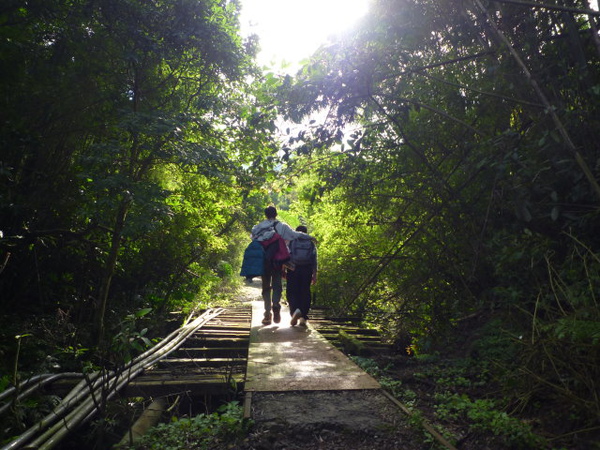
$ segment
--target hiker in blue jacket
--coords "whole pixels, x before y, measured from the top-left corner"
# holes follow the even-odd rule
[[[287,275],[287,279],[286,296],[288,301],[291,318],[290,324],[294,326],[297,324],[304,327],[307,326],[306,322],[311,304],[311,284],[315,284],[317,279],[317,250],[314,241],[299,239],[290,244],[290,250],[291,258]],[[296,228],[296,231],[307,233],[307,228],[301,225]]]
[[[240,275],[244,277],[247,283],[251,283],[254,277],[263,275],[264,269],[264,250],[260,242],[253,240],[247,248],[244,253]]]
[[[266,325],[271,324],[271,317],[275,323],[279,323],[281,319],[280,312],[281,307],[280,302],[282,291],[282,268],[273,267],[269,262],[265,262],[262,277],[262,295],[264,303],[264,316],[262,323]],[[264,212],[267,218],[252,228],[252,239],[261,242],[272,238],[275,232],[279,234],[285,241],[291,241],[300,237],[305,237],[312,238],[304,233],[295,231],[287,223],[276,220],[277,214],[277,209],[273,206],[268,206]]]

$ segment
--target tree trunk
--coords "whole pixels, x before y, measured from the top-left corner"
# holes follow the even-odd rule
[[[121,240],[126,218],[129,208],[131,202],[129,198],[124,198],[121,202],[115,220],[115,224],[112,237],[110,250],[100,288],[99,301],[96,317],[97,342],[99,346],[103,341],[105,324],[104,321],[112,277],[113,277],[121,244]]]

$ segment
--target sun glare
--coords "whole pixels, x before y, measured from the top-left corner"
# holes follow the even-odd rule
[[[327,42],[328,37],[338,33],[349,27],[365,14],[368,8],[369,0],[242,0],[241,24],[243,34],[257,34],[260,38],[261,51],[257,58],[260,64],[276,68],[284,62],[290,65],[289,70],[294,71],[300,61],[310,56],[318,47]]]

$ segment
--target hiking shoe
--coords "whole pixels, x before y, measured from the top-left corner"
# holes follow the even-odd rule
[[[263,320],[262,319],[262,324],[267,325],[271,324],[271,313],[265,313]]]
[[[279,323],[281,319],[280,312],[279,310],[273,310],[273,320],[275,323]]]
[[[299,320],[299,321],[298,325],[303,327],[307,327],[307,323],[305,318],[303,317],[302,316]]]
[[[300,309],[296,309],[292,316],[292,318],[290,324],[291,326],[295,326],[298,322],[298,321],[302,316]]]

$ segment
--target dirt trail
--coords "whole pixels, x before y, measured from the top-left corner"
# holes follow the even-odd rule
[[[301,449],[308,450],[319,449],[336,450],[397,449],[410,450],[423,449],[423,437],[407,424],[407,416],[400,412],[380,391],[334,391],[271,393],[257,393],[253,395],[252,406],[252,417],[255,422],[254,428],[243,449]]]

